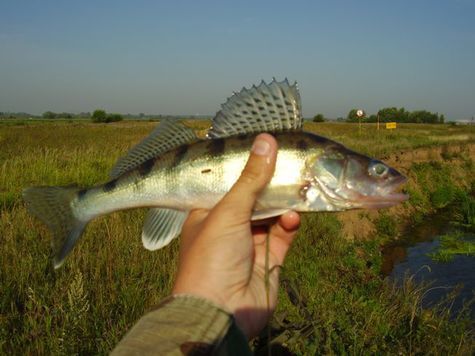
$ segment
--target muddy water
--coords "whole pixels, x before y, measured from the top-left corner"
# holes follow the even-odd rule
[[[457,297],[450,302],[452,315],[457,315],[463,307],[464,302],[473,298],[475,294],[475,256],[455,256],[451,262],[434,262],[427,254],[436,250],[439,245],[439,236],[454,230],[446,213],[432,216],[416,226],[408,230],[401,239],[388,245],[383,248],[383,260],[382,273],[400,285],[405,277],[414,275],[414,282],[419,283],[431,283],[430,289],[426,292],[422,301],[422,307],[430,307],[445,299],[447,295],[457,289],[458,293]],[[475,321],[475,302],[469,308],[471,318]]]

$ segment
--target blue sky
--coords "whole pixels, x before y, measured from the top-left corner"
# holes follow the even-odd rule
[[[266,80],[289,78],[299,83],[305,117],[320,113],[330,117],[345,116],[351,108],[360,107],[371,113],[385,106],[404,106],[407,110],[424,109],[445,114],[450,119],[465,119],[475,114],[475,0],[351,1],[178,1],[39,1],[5,0],[0,3],[0,111],[24,111],[38,114],[48,110],[79,112],[103,108],[111,112],[171,114],[214,114],[232,91]]]

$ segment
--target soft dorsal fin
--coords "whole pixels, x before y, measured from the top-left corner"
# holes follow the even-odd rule
[[[289,130],[300,130],[302,126],[301,102],[297,84],[290,85],[287,79],[278,83],[275,79],[267,85],[263,80],[259,86],[254,86],[249,89],[243,88],[240,92],[233,95],[222,105],[220,110],[213,119],[211,127],[207,134],[207,138],[217,138],[243,134],[262,132],[275,132]]]
[[[192,129],[172,120],[166,119],[161,121],[159,125],[151,133],[151,134],[138,144],[129,150],[126,156],[119,159],[113,168],[110,174],[111,178],[113,179],[130,170],[135,168],[144,162],[169,150],[197,139],[196,135]]]

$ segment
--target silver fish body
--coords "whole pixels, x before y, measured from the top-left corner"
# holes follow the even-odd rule
[[[87,189],[71,187],[34,187],[26,189],[23,194],[29,210],[47,224],[53,234],[54,264],[58,268],[79,238],[89,221],[99,216],[120,210],[143,207],[150,208],[145,221],[142,238],[145,247],[152,250],[164,247],[178,235],[189,211],[198,208],[211,209],[229,190],[236,181],[245,165],[255,136],[261,132],[271,132],[277,140],[279,148],[275,171],[271,181],[259,197],[254,209],[253,221],[280,215],[289,209],[301,212],[318,211],[338,211],[357,208],[378,208],[391,206],[405,200],[407,195],[394,192],[406,180],[401,174],[379,161],[357,153],[332,140],[301,130],[303,120],[300,113],[300,99],[296,84],[274,81],[269,84],[262,82],[259,86],[236,93],[224,104],[213,120],[207,139],[198,139],[192,129],[171,121],[164,121],[145,139],[129,151],[128,155],[118,161],[111,173],[112,179],[107,183]]]
[[[211,209],[231,187],[238,178],[248,158],[255,134],[236,137],[199,141],[181,146],[160,156],[145,162],[137,168],[118,177],[100,186],[80,191],[72,203],[78,218],[86,220],[118,210],[141,207],[159,207],[187,211],[198,208]],[[307,149],[312,140],[308,134],[301,133],[277,134],[279,149],[274,176],[259,200],[256,209],[258,211],[281,208],[294,209],[302,202],[301,191],[305,185],[304,175],[308,153]],[[322,149],[315,145],[313,152]]]
[[[198,208],[211,209],[231,187],[238,178],[247,160],[255,134],[211,140],[203,140],[181,146],[159,157],[154,158],[145,162],[137,168],[103,185],[87,190],[80,191],[72,203],[76,216],[84,221],[118,210],[143,207],[159,207],[187,211]],[[404,199],[403,195],[391,194],[405,179],[395,170],[390,169],[380,183],[369,174],[355,183],[348,169],[349,166],[357,166],[358,170],[368,170],[368,166],[382,163],[356,153],[333,141],[307,132],[288,132],[275,135],[279,145],[278,157],[273,178],[258,200],[255,212],[279,209],[302,211],[339,211],[353,208],[390,206]],[[354,192],[365,196],[366,200],[354,200],[348,195],[337,196],[356,184],[360,184]],[[365,204],[369,199],[371,204]],[[373,192],[367,190],[372,187]]]

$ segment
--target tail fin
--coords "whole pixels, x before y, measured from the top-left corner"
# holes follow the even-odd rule
[[[23,197],[30,212],[44,222],[49,228],[53,235],[52,245],[54,254],[54,267],[59,268],[63,263],[65,258],[74,246],[81,235],[88,221],[82,221],[77,219],[74,214],[71,205],[72,199],[77,196],[78,187],[32,187],[23,190]]]

